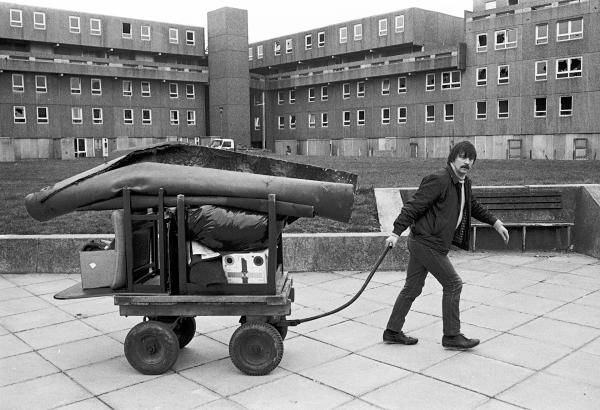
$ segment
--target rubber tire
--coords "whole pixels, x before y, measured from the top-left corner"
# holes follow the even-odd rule
[[[125,355],[131,366],[143,374],[152,375],[157,375],[162,374],[171,368],[177,359],[179,352],[179,340],[169,325],[153,320],[139,323],[130,330],[125,339],[124,348]]]
[[[232,335],[229,345],[229,349],[230,357],[233,363],[239,370],[248,375],[256,376],[265,375],[269,373],[279,365],[283,355],[283,340],[280,334],[272,324],[261,322],[248,322],[241,325]]]
[[[194,317],[190,317],[184,316],[185,317],[171,316],[160,316],[156,317],[150,317],[150,320],[154,320],[170,325],[179,318],[179,322],[173,329],[174,332],[178,339],[180,349],[184,347],[190,343],[193,339],[195,335],[196,329],[196,322]]]
[[[281,336],[282,340],[285,340],[286,337],[288,332],[288,326],[286,325],[281,325],[273,324],[273,326],[278,332]]]

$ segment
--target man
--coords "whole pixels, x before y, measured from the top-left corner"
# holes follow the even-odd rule
[[[445,348],[463,350],[472,348],[479,344],[479,340],[466,338],[460,331],[459,302],[463,283],[447,256],[451,243],[463,249],[468,249],[471,216],[492,226],[507,244],[509,240],[509,234],[501,222],[472,197],[471,188],[471,181],[467,175],[476,160],[476,149],[468,140],[455,145],[448,156],[446,168],[424,178],[414,196],[404,205],[400,214],[395,221],[392,234],[386,239],[386,246],[395,247],[401,234],[410,225],[411,231],[408,240],[409,259],[405,284],[396,301],[383,336],[384,342],[410,345],[418,343],[418,339],[405,335],[402,331],[406,316],[414,300],[421,293],[428,271],[438,280],[443,288],[442,306],[443,328],[442,344]]]

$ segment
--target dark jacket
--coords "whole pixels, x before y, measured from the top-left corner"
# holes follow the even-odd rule
[[[395,220],[393,233],[399,235],[410,225],[412,238],[442,253],[447,253],[452,243],[462,249],[468,250],[469,246],[470,226],[470,218],[474,217],[482,222],[492,225],[498,220],[472,196],[471,187],[471,180],[466,176],[465,181],[465,204],[463,214],[463,223],[455,229],[460,209],[460,181],[449,164],[447,167],[423,178],[419,188],[410,200],[405,203],[400,214]]]

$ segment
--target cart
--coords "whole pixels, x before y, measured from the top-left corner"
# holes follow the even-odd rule
[[[245,262],[229,283],[209,287],[191,281],[192,263],[186,225],[186,213],[190,207],[208,203],[220,203],[222,198],[186,198],[182,195],[177,195],[174,209],[170,208],[162,189],[155,198],[136,198],[124,187],[123,192],[123,228],[121,246],[124,253],[124,277],[114,281],[124,284],[119,288],[104,287],[87,289],[78,284],[55,295],[56,299],[68,299],[112,295],[122,316],[140,316],[144,320],[131,329],[125,339],[124,349],[126,358],[133,367],[143,374],[161,374],[170,369],[177,359],[180,350],[192,340],[196,331],[195,316],[240,316],[240,326],[231,337],[229,348],[231,360],[238,369],[249,375],[264,375],[272,371],[281,361],[288,324],[285,319],[291,312],[291,303],[295,299],[292,277],[283,270],[282,238],[277,226],[278,208],[291,205],[278,202],[272,193],[263,203],[268,217],[268,245],[266,261],[255,260],[254,266],[262,273],[262,279],[252,278]],[[296,217],[312,215],[312,210],[292,205],[285,213]],[[150,206],[140,212],[141,206]]]

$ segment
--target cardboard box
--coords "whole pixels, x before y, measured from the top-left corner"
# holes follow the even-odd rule
[[[80,264],[82,284],[83,289],[97,288],[102,287],[110,287],[114,281],[116,266],[116,250],[94,250],[92,251],[80,251]]]

